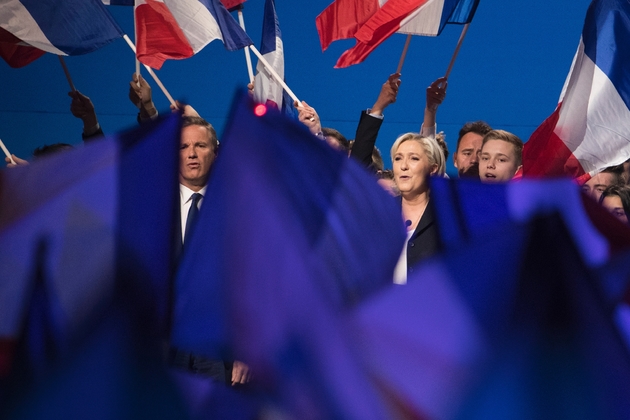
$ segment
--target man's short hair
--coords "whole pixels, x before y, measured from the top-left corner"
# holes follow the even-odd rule
[[[218,152],[219,144],[218,137],[216,131],[212,125],[202,117],[192,116],[184,116],[183,121],[182,128],[195,125],[204,127],[208,130],[210,137],[210,143],[216,155]]]
[[[38,157],[45,156],[53,154],[60,152],[75,149],[72,145],[64,143],[56,143],[54,144],[41,146],[35,149],[32,153],[34,157]]]
[[[348,151],[350,150],[349,143],[345,136],[335,129],[326,127],[322,127],[322,132],[325,137],[329,137],[329,136],[334,138],[337,139],[343,151]]]
[[[601,173],[610,173],[613,177],[613,185],[623,184],[625,183],[622,176],[624,171],[623,169],[623,165],[614,165],[616,166],[611,166],[606,168],[601,171]]]
[[[458,151],[461,140],[463,136],[471,132],[477,134],[481,136],[485,136],[485,135],[492,130],[490,125],[483,121],[479,120],[480,121],[468,122],[460,129],[457,142],[456,151]]]
[[[509,143],[514,146],[515,154],[518,166],[522,165],[522,158],[523,142],[519,137],[512,133],[508,132],[504,130],[490,130],[484,137],[482,141],[482,149],[488,140],[501,140]]]

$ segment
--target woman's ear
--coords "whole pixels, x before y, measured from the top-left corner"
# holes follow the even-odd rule
[[[430,174],[430,175],[434,175],[436,174],[438,170],[438,166],[437,164],[433,164],[432,167]]]

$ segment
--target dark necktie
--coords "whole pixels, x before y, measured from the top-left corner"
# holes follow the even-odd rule
[[[200,200],[203,196],[199,193],[194,193],[191,197],[191,205],[188,214],[185,227],[185,231],[184,240],[187,241],[189,240],[189,235],[191,234],[195,220],[199,212],[198,204]]]

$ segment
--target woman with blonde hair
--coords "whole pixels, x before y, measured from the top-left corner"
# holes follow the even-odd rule
[[[442,149],[434,139],[422,136],[417,133],[407,133],[400,136],[394,143],[391,149],[392,164],[396,186],[400,192],[400,196],[403,219],[407,228],[407,240],[394,274],[394,283],[401,284],[406,284],[407,274],[413,273],[413,266],[421,260],[434,254],[440,249],[439,235],[435,224],[433,208],[428,204],[430,200],[429,179],[430,175],[443,176],[445,172],[445,161]]]

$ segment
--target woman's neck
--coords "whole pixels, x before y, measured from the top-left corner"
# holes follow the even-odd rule
[[[421,218],[425,211],[428,204],[429,198],[428,192],[422,192],[424,193],[417,194],[412,197],[407,197],[403,195],[402,200],[402,206],[403,220],[404,220],[408,230],[415,230]]]

